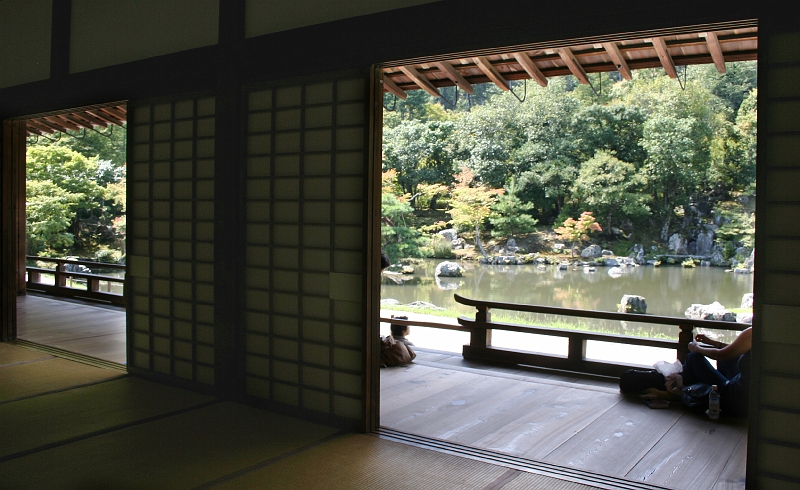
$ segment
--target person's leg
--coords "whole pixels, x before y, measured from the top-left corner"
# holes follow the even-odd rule
[[[717,384],[721,387],[729,380],[712,366],[705,356],[692,352],[687,356],[684,366],[683,375],[683,385],[688,386],[697,383],[703,383],[711,385]]]
[[[739,361],[739,356],[734,357],[734,358],[722,361],[717,361],[717,370],[725,377],[729,380],[733,378],[739,373],[738,363]]]

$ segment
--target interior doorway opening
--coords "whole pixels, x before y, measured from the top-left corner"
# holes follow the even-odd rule
[[[126,364],[125,262],[127,127],[127,109],[124,101],[72,109],[23,118],[26,135],[25,153],[23,217],[17,229],[20,236],[18,286],[16,337],[18,341],[30,342],[46,348],[117,364]]]
[[[566,41],[400,61],[384,68],[384,183],[383,244],[394,261],[410,252],[437,257],[432,265],[407,260],[382,279],[392,292],[403,291],[403,299],[382,293],[382,312],[382,335],[389,334],[390,315],[409,314],[412,340],[422,354],[412,367],[381,371],[381,424],[394,430],[551,463],[679,488],[735,483],[743,487],[746,462],[746,426],[740,425],[725,436],[730,452],[714,464],[719,470],[710,481],[698,482],[698,473],[685,469],[658,477],[656,454],[672,442],[680,448],[686,441],[675,435],[692,416],[680,423],[680,415],[645,451],[631,455],[631,466],[607,450],[612,447],[631,449],[622,442],[634,427],[649,424],[648,408],[615,401],[619,395],[613,380],[576,381],[597,393],[580,392],[578,385],[556,395],[552,384],[576,382],[561,375],[520,366],[518,351],[545,352],[543,339],[532,341],[534,347],[523,346],[517,332],[496,330],[477,339],[500,356],[505,348],[509,355],[505,365],[478,363],[460,357],[460,345],[476,342],[476,335],[453,320],[460,314],[475,317],[475,310],[454,308],[443,316],[439,309],[452,303],[453,292],[473,298],[479,283],[500,277],[521,295],[532,288],[519,284],[520,268],[530,268],[546,291],[562,290],[576,304],[560,305],[583,310],[617,311],[616,307],[596,304],[577,287],[555,288],[556,276],[573,273],[582,279],[596,277],[607,256],[591,257],[576,267],[568,238],[559,237],[561,255],[557,261],[507,262],[476,265],[483,258],[528,256],[527,244],[501,242],[480,250],[491,237],[491,229],[524,227],[523,214],[556,228],[571,217],[578,222],[584,205],[615,184],[595,178],[621,175],[606,163],[629,162],[631,176],[655,159],[655,146],[640,145],[641,133],[633,145],[617,143],[594,148],[571,169],[547,169],[541,162],[559,163],[547,145],[564,147],[618,132],[610,117],[575,134],[562,122],[581,111],[588,121],[592,111],[545,96],[541,111],[527,117],[515,109],[538,96],[535,90],[547,90],[558,84],[588,100],[612,100],[616,83],[638,82],[692,96],[693,78],[702,70],[722,75],[740,69],[755,73],[757,30],[753,21],[699,32],[690,28],[667,35],[660,33],[570,43]],[[686,183],[667,182],[661,191],[646,190],[657,199],[645,205],[652,211],[659,205],[669,224],[651,230],[667,247],[677,220],[688,219],[709,204],[687,194],[679,202],[667,193]],[[716,170],[719,181],[729,186],[735,205],[720,206],[720,211],[738,210],[736,220],[751,219],[755,172],[755,153],[751,154],[747,168]],[[582,233],[618,231],[614,241],[625,242],[623,252],[611,255],[627,258],[633,245],[631,227],[611,209],[628,198],[630,189],[606,200],[609,206],[593,214],[602,226]],[[752,235],[710,241],[711,246],[734,248],[723,253],[752,272]],[[747,93],[730,108],[734,127],[744,99],[750,96],[737,129],[748,133],[746,144],[755,149],[755,94]],[[710,249],[698,254],[696,236],[693,250],[663,250],[663,256],[684,256],[675,267],[703,269]],[[539,212],[495,213],[491,226],[484,229],[500,196],[506,196],[506,208],[532,202]],[[435,265],[447,259],[473,274],[438,275]],[[470,244],[477,259],[463,262],[447,246]],[[595,358],[609,343],[588,341],[578,355]],[[546,354],[572,357],[574,349],[562,342]],[[504,99],[494,115],[480,107],[493,96]],[[571,184],[583,178],[583,195],[570,197],[565,181]],[[729,278],[751,280],[742,287],[752,292],[752,275],[718,271]],[[657,133],[655,120],[646,127],[652,142],[672,141]],[[421,210],[432,218],[418,226],[409,215]],[[465,124],[453,114],[461,109],[478,114]],[[449,203],[462,197],[462,224]],[[736,289],[727,305],[738,309],[743,294]],[[518,131],[524,117],[534,119],[534,130]],[[513,140],[529,137],[535,131],[541,138],[528,146]],[[628,364],[647,364],[668,358],[660,348],[651,362],[632,361]],[[549,303],[517,298],[492,300],[513,303]],[[401,113],[416,114],[416,121],[403,126]],[[601,161],[594,171],[582,172],[582,163]],[[688,169],[695,162],[675,160],[675,170]],[[464,134],[454,145],[442,142],[460,130]],[[539,178],[540,196],[524,186]],[[527,323],[512,314],[495,322]],[[507,168],[529,164],[527,176]],[[634,105],[629,99],[617,109],[623,112]],[[613,426],[615,418],[626,418],[628,425]],[[458,337],[447,348],[441,337]],[[451,236],[437,233],[461,225]],[[395,141],[386,140],[387,121]],[[575,420],[575,431],[565,425],[567,418]],[[609,407],[600,407],[606,395],[611,395]],[[418,239],[427,233],[434,237],[426,243]],[[683,311],[657,314],[683,317]],[[531,384],[522,389],[508,380]],[[642,152],[638,165],[632,154]],[[754,66],[731,64],[742,60]],[[738,332],[727,332],[729,342]],[[608,361],[621,361],[613,353]],[[537,200],[550,203],[547,210]],[[652,338],[661,334],[645,331]]]

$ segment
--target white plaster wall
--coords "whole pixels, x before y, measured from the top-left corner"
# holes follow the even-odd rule
[[[219,0],[73,0],[72,5],[70,58],[70,72],[75,73],[216,44],[218,39]]]
[[[52,0],[1,0],[0,5],[0,88],[8,87],[50,78],[51,15]]]
[[[246,36],[251,37],[348,18],[401,8],[425,4],[440,0],[303,0],[297,1],[275,0],[246,0]]]

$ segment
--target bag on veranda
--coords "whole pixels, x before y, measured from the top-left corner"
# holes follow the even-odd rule
[[[664,376],[655,369],[648,369],[634,368],[624,371],[620,376],[620,391],[625,394],[639,394],[653,388],[662,391],[666,391]]]
[[[711,385],[700,383],[695,383],[695,384],[683,387],[682,390],[681,400],[688,410],[701,414],[708,410],[709,404],[709,394],[712,390]]]
[[[390,334],[381,338],[381,361],[388,367],[404,365],[410,363],[416,356],[413,350],[404,343],[396,341]]]

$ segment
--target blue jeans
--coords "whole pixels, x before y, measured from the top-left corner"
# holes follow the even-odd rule
[[[748,392],[740,371],[740,361],[749,354],[723,361],[718,361],[718,369],[714,368],[705,356],[692,352],[687,355],[682,375],[684,387],[697,383],[702,383],[710,385],[717,385],[720,391],[722,411],[734,416],[743,416],[747,414]]]

